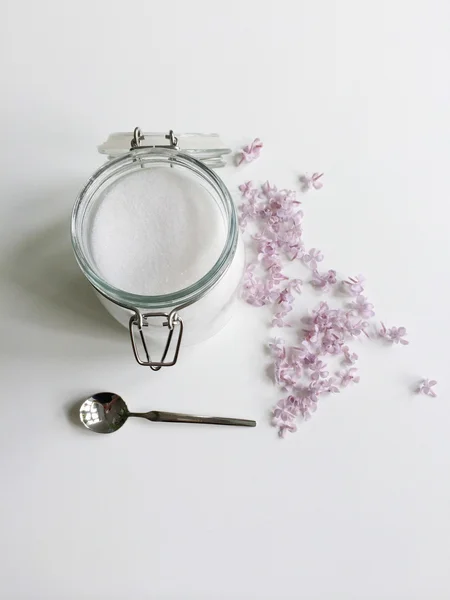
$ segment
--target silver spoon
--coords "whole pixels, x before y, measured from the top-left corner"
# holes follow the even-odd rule
[[[98,433],[111,433],[120,429],[129,417],[139,417],[156,422],[193,423],[237,426],[256,427],[256,421],[252,420],[230,418],[197,416],[177,413],[158,411],[152,411],[145,413],[133,413],[129,411],[125,402],[119,395],[107,392],[102,392],[96,394],[85,400],[80,408],[80,421],[89,429]]]

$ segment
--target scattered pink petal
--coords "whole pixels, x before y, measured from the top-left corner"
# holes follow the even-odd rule
[[[346,328],[348,333],[353,336],[356,337],[364,333],[368,338],[367,330],[369,323],[365,321],[359,321],[355,322],[351,320],[349,315],[347,314]]]
[[[274,313],[271,323],[272,327],[290,327],[290,325],[286,322],[284,318],[287,315],[284,312]]]
[[[316,270],[314,270],[312,275],[311,284],[315,287],[325,292],[329,291],[331,285],[333,285],[337,282],[336,275],[336,271],[330,270],[325,273],[320,273]]]
[[[253,187],[253,183],[252,181],[248,181],[238,187],[240,191],[241,191],[244,198],[248,200],[253,199],[257,193],[257,190]]]
[[[302,291],[303,280],[297,278],[295,279],[291,279],[288,284],[288,289],[296,292],[300,294]]]
[[[289,289],[290,288],[285,288],[280,294],[278,301],[279,304],[285,304],[292,305],[294,301],[294,297],[291,293]]]
[[[287,423],[282,423],[278,425],[279,429],[278,433],[281,438],[284,438],[287,431],[288,432],[295,433],[297,430],[297,425],[295,421],[294,420]]]
[[[272,356],[278,360],[284,360],[286,356],[286,348],[285,341],[280,338],[275,338],[268,344]]]
[[[293,372],[291,367],[287,361],[283,360],[277,360],[275,363],[275,379],[278,384],[285,390],[291,390],[296,385],[297,381],[294,377],[295,373]]]
[[[365,277],[361,274],[355,277],[350,277],[345,281],[343,282],[349,294],[353,296],[358,296],[362,294],[364,290],[363,282],[365,281]]]
[[[397,344],[408,345],[409,341],[405,340],[404,338],[407,334],[406,328],[402,327],[392,327],[388,330],[383,323],[381,323],[381,328],[379,332],[379,336],[389,342]]]
[[[263,144],[259,138],[255,138],[251,144],[244,146],[237,156],[237,162],[236,160],[238,166],[244,162],[248,163],[252,162],[258,158],[259,158],[262,147],[263,149]]]
[[[312,248],[309,252],[304,254],[302,258],[303,262],[313,270],[313,271],[317,269],[318,263],[322,261],[324,257],[320,250],[316,249],[317,248]]]
[[[314,388],[316,394],[340,393],[338,385],[338,380],[334,377],[330,377],[330,378],[317,381],[313,384],[311,384]]]
[[[275,288],[271,285],[271,279],[262,279],[261,277],[255,276],[255,264],[250,264],[246,268],[241,289],[241,293],[244,300],[250,304],[258,307],[273,303],[278,298],[279,294]]]
[[[243,203],[239,208],[240,214],[239,219],[239,223],[242,229],[245,229],[247,225],[249,220],[254,220],[257,215],[256,198],[253,196],[249,198],[247,203]]]
[[[339,375],[341,379],[341,385],[344,387],[348,386],[351,383],[357,383],[360,381],[360,377],[357,374],[357,369],[353,367],[346,370],[344,370],[339,373]]]
[[[317,401],[318,399],[316,394],[312,390],[308,394],[301,398],[300,403],[300,413],[303,419],[306,420],[310,419],[312,415],[317,409]]]
[[[355,314],[360,316],[364,318],[371,318],[376,314],[373,310],[373,304],[369,303],[366,297],[360,294],[356,297],[356,301],[350,304],[350,306],[353,310]]]
[[[258,260],[262,261],[267,268],[271,267],[278,263],[274,260],[278,257],[278,246],[276,242],[268,240],[261,240],[259,243],[259,247]]]
[[[358,359],[358,355],[355,353],[351,352],[351,351],[348,346],[344,346],[343,345],[342,350],[344,357],[344,361],[349,364],[351,365],[355,364]]]
[[[262,187],[262,191],[265,196],[270,199],[271,197],[277,190],[276,186],[272,186],[269,181],[267,181],[260,187]]]
[[[302,187],[302,191],[305,192],[312,188],[317,190],[323,188],[323,183],[321,180],[324,174],[316,172],[309,176],[305,174],[299,177]]]
[[[434,389],[431,389],[437,384],[436,380],[423,379],[423,380],[419,382],[417,389],[417,393],[422,393],[428,396],[432,397],[436,397],[437,395]]]
[[[311,375],[311,380],[314,381],[328,377],[329,373],[326,369],[326,365],[323,361],[319,360],[318,359],[311,367],[312,374]]]
[[[294,432],[297,430],[296,419],[300,411],[300,404],[297,398],[291,395],[286,398],[281,399],[274,408],[272,414],[272,424],[279,429],[279,436],[283,438],[286,432]]]
[[[268,269],[269,273],[269,279],[274,285],[278,285],[280,283],[288,280],[289,278],[281,273],[281,267],[277,264],[275,264]]]

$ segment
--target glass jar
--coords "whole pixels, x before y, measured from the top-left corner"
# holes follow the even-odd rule
[[[83,273],[94,288],[106,309],[122,324],[128,327],[134,355],[139,364],[155,370],[176,364],[181,345],[199,342],[217,333],[229,320],[237,290],[243,274],[245,258],[243,245],[240,237],[235,207],[230,194],[223,182],[206,163],[216,167],[223,164],[222,155],[230,151],[225,148],[207,147],[215,136],[184,135],[183,142],[189,141],[189,148],[181,150],[172,131],[166,138],[170,144],[143,146],[142,141],[149,139],[155,141],[161,139],[161,134],[143,135],[137,127],[134,134],[115,134],[113,151],[108,143],[100,147],[101,153],[117,156],[98,169],[91,177],[80,193],[73,208],[71,230],[72,242],[76,258]],[[104,278],[94,258],[92,248],[93,219],[99,206],[107,196],[105,192],[120,180],[146,169],[165,169],[176,169],[177,175],[200,184],[208,194],[208,199],[219,209],[225,232],[223,249],[213,266],[191,285],[159,295],[141,295],[120,289]],[[121,154],[117,146],[117,136],[128,140],[128,151]],[[156,360],[151,359],[156,347],[160,357]],[[203,162],[193,157],[202,156]]]

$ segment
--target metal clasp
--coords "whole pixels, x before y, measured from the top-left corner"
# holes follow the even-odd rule
[[[131,140],[131,150],[139,148],[170,148],[174,149],[179,150],[178,142],[178,138],[174,134],[173,130],[169,130],[169,134],[165,135],[165,139],[169,140],[169,144],[165,145],[151,145],[149,146],[140,144],[146,139],[142,132],[141,128],[137,127],[134,130],[132,139]]]
[[[177,361],[183,333],[183,323],[175,309],[169,313],[162,312],[141,314],[137,312],[130,318],[129,325],[129,329],[132,346],[135,358],[138,363],[143,366],[148,366],[154,371],[160,370],[161,368],[175,365]],[[143,328],[149,325],[148,320],[152,318],[161,318],[165,319],[161,326],[168,327],[168,334],[166,344],[161,357],[160,361],[152,361],[144,335]],[[135,334],[136,328],[139,335],[140,341],[145,354],[146,360],[143,360],[140,356]],[[171,360],[166,360],[167,355],[171,346],[175,330],[178,330],[174,343],[174,351]]]

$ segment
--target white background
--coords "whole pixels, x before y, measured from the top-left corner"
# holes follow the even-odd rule
[[[331,599],[448,599],[450,595],[450,462],[448,358],[449,320],[449,181],[450,89],[448,72],[450,8],[448,0],[367,2],[362,0],[234,1],[116,1],[8,0],[2,3],[0,26],[2,92],[0,122],[1,146],[0,211],[1,403],[0,596],[6,600],[64,599]],[[268,424],[268,411],[280,395],[266,376],[267,313],[240,304],[233,322],[213,340],[184,351],[178,367],[155,374],[134,364],[126,332],[105,313],[78,271],[71,253],[68,224],[75,193],[103,159],[95,151],[111,131],[130,131],[136,124],[150,130],[217,131],[234,147],[259,135],[266,145],[261,160],[238,173],[231,168],[221,174],[232,189],[244,179],[270,178],[282,187],[293,186],[302,171],[325,170],[325,188],[304,198],[306,244],[324,250],[327,268],[336,268],[341,275],[366,274],[369,295],[386,324],[407,326],[412,345],[385,349],[376,344],[361,346],[361,383],[340,396],[324,400],[316,416],[283,442]],[[101,389],[119,392],[136,411],[154,408],[254,417],[260,422],[255,430],[164,425],[133,421],[114,436],[97,436],[76,426],[74,403]],[[438,399],[414,395],[409,390],[421,376],[439,379]],[[314,304],[306,293],[304,310]]]

